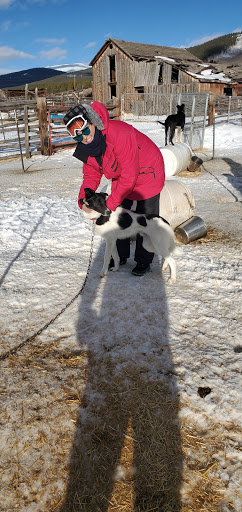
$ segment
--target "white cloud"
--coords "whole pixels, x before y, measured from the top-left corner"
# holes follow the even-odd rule
[[[26,53],[22,51],[16,50],[10,47],[6,46],[1,46],[0,49],[0,59],[1,61],[19,59],[24,58],[28,58],[32,59],[35,58],[34,56]]]
[[[13,2],[15,0],[0,0],[0,9],[5,9],[9,7],[10,7],[10,6]]]
[[[13,31],[15,32],[19,30],[22,30],[29,26],[31,24],[27,21],[19,22],[14,22],[14,24],[12,20],[6,20],[0,25],[0,29],[4,32],[7,32],[11,30],[13,33]]]
[[[186,45],[182,45],[181,48],[188,48],[194,46],[200,45],[205,43],[211,40],[219,37],[225,35],[222,33],[214,33],[216,34],[206,35],[198,39],[195,39],[191,41],[187,44]]]
[[[9,20],[7,20],[1,24],[1,29],[3,32],[7,32],[10,28],[12,22]]]
[[[41,38],[39,38],[35,40],[37,41],[35,42],[43,42],[49,44],[61,44],[66,42],[66,38],[56,39]]]
[[[96,42],[90,42],[84,47],[87,48],[91,48],[95,46],[96,44]]]
[[[53,59],[61,60],[66,58],[67,50],[62,49],[58,47],[56,47],[52,49],[47,51],[42,51],[39,53],[40,57],[40,58],[50,60],[55,60]]]
[[[12,70],[5,68],[0,68],[0,75],[2,75],[17,72],[15,71],[20,71],[18,70]]]

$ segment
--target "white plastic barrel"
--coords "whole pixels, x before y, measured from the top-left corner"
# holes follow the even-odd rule
[[[165,184],[160,194],[160,215],[168,221],[173,229],[192,217],[194,215],[195,207],[195,202],[194,197],[190,189],[189,189],[182,183],[176,179],[166,179]]]
[[[181,143],[177,144],[171,145],[161,148],[161,153],[163,157],[164,161],[165,168],[165,172],[166,178],[177,174],[181,171],[187,169],[190,163],[192,154],[191,149],[186,143]]]

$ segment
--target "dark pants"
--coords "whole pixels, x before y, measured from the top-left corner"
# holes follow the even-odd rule
[[[159,210],[160,194],[155,196],[144,200],[137,201],[136,213],[143,214],[148,214],[159,215]],[[134,259],[137,263],[148,264],[152,262],[155,253],[151,253],[145,250],[142,244],[143,238],[141,235],[137,235],[135,255]],[[130,238],[121,240],[117,240],[117,246],[118,252],[120,257],[129,258],[130,254]],[[121,205],[124,208],[130,210],[134,201],[128,199],[124,199]]]

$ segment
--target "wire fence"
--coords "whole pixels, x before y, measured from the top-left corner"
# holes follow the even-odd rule
[[[126,93],[122,95],[121,104],[121,119],[125,121],[153,122],[164,121],[168,115],[176,113],[178,104],[185,104],[185,109],[186,121],[183,136],[184,142],[188,143],[193,150],[203,149],[205,129],[209,124],[223,122],[240,122],[242,110],[242,97],[226,97],[214,96],[210,97],[209,94],[191,93],[176,93],[166,94],[144,93]],[[213,115],[209,119],[209,105],[212,104],[213,110]]]
[[[242,97],[209,96],[208,94],[188,93],[155,94],[151,93],[140,93],[130,94],[126,93],[122,96],[121,105],[108,105],[110,118],[118,118],[119,113],[122,120],[127,121],[150,122],[164,121],[167,115],[176,113],[176,105],[184,103],[186,119],[183,137],[183,141],[187,143],[194,150],[202,150],[204,146],[204,140],[205,128],[209,125],[213,125],[210,147],[214,146],[216,127],[222,123],[242,124]],[[41,142],[40,138],[41,122],[38,118],[36,100],[23,100],[21,105],[20,100],[0,101],[0,159],[18,157],[22,154],[28,158],[41,151]],[[41,121],[46,124],[46,137],[49,141],[49,150],[50,154],[57,150],[73,145],[73,142],[68,135],[63,124],[63,113],[69,106],[53,108],[49,106],[47,100],[47,118]],[[85,102],[91,103],[91,98],[84,98]],[[75,102],[72,94],[71,99]]]

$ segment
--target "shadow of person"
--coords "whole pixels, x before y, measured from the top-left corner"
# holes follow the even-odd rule
[[[105,246],[101,245],[90,272],[80,306],[77,333],[79,345],[88,350],[88,367],[86,384],[76,424],[76,431],[69,462],[69,479],[65,497],[60,508],[61,512],[73,511],[102,512],[116,510],[141,512],[156,511],[180,512],[179,492],[182,466],[180,434],[178,418],[178,397],[168,337],[168,315],[164,282],[161,275],[161,267],[156,255],[152,267],[152,271],[141,278],[131,275],[132,261],[120,268],[119,273],[110,272],[106,278],[99,278]]]
[[[224,161],[230,166],[231,174],[223,174],[228,180],[234,189],[237,189],[242,195],[242,165],[239,163],[229,158],[223,158]],[[238,197],[234,194],[235,199],[238,201]]]

